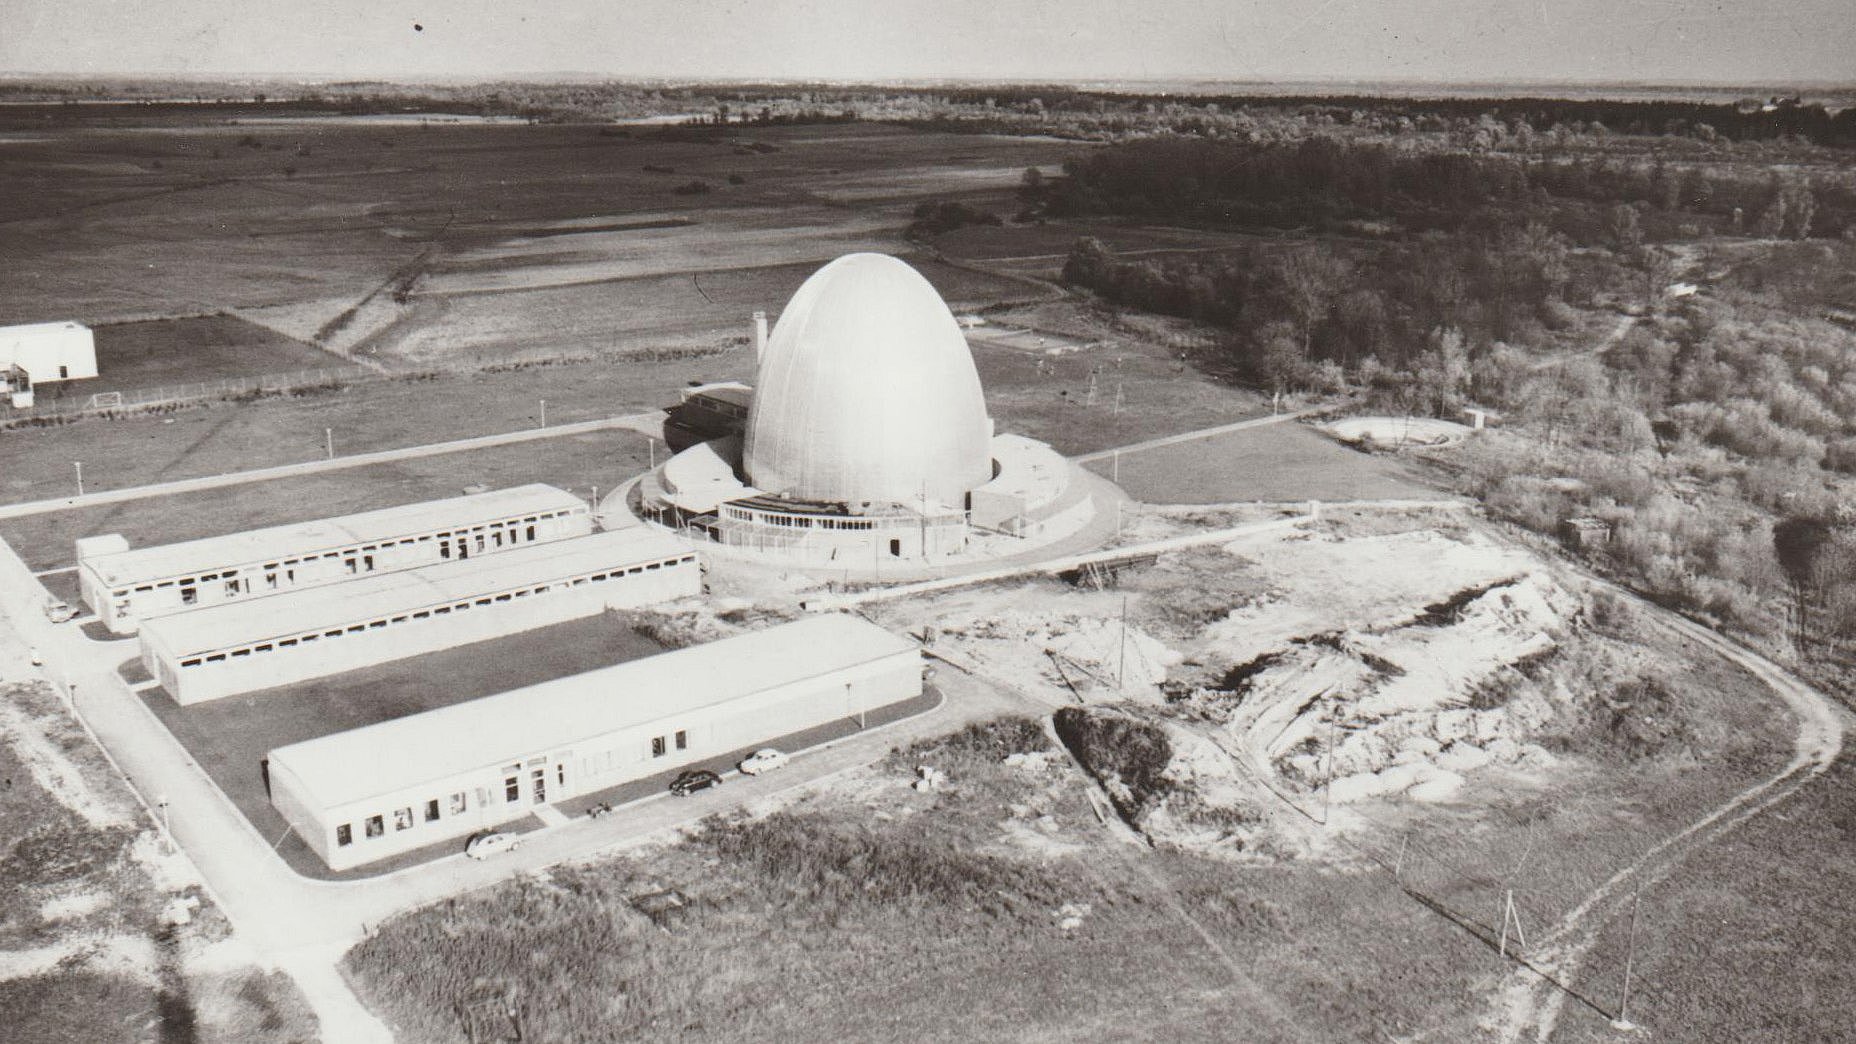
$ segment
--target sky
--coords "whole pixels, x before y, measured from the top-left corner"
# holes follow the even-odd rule
[[[1396,80],[1492,83],[1520,81],[1774,84],[1856,80],[1856,8],[1847,0],[1336,0],[0,0],[0,74],[267,76],[342,79],[484,78],[568,74],[671,79],[747,78],[879,81],[900,79],[1109,80]]]

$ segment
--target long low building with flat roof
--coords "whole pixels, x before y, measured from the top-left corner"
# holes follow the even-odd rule
[[[83,599],[114,633],[133,633],[144,619],[226,602],[350,580],[358,576],[440,563],[592,533],[589,506],[572,494],[542,483],[132,550],[120,535],[78,540],[78,574]]]
[[[141,656],[151,675],[182,705],[317,678],[592,615],[607,607],[630,608],[700,594],[702,570],[694,552],[662,532],[641,526],[523,547],[497,554],[389,573],[150,619],[141,627]]]
[[[266,772],[272,802],[302,839],[334,870],[346,869],[519,819],[536,807],[763,744],[776,737],[837,721],[857,721],[871,711],[922,695],[922,663],[919,644],[853,615],[825,615],[592,671],[275,749],[268,756]]]

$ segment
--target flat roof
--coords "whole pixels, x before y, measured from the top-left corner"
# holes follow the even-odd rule
[[[753,387],[738,381],[724,381],[704,384],[683,389],[681,399],[686,402],[693,398],[701,396],[744,407],[751,407],[753,399]]]
[[[689,554],[691,550],[668,534],[641,524],[619,530],[544,542],[411,569],[362,575],[354,579],[249,599],[241,599],[143,621],[142,636],[159,643],[177,657],[245,645],[271,638],[336,627],[612,567],[620,567]]]
[[[29,336],[89,329],[74,321],[67,320],[0,326],[0,337]]]
[[[96,556],[86,563],[103,582],[113,587],[271,561],[407,535],[478,524],[500,518],[586,506],[578,497],[552,486],[537,483],[477,494],[420,502],[330,518],[326,518]]]
[[[272,766],[287,766],[321,808],[330,809],[543,752],[559,752],[589,738],[746,697],[762,691],[919,650],[918,643],[851,614],[827,614],[542,683],[278,748],[269,753]]]

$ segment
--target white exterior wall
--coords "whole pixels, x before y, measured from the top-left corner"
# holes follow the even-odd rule
[[[865,664],[627,728],[577,739],[560,750],[512,752],[498,764],[467,767],[427,783],[335,808],[321,809],[289,768],[274,760],[270,764],[271,801],[295,831],[333,870],[344,870],[520,819],[536,806],[534,771],[543,771],[544,801],[550,803],[603,790],[735,751],[755,747],[783,735],[856,716],[919,696],[923,690],[920,652],[909,650]],[[660,693],[614,693],[614,699],[656,700]],[[367,836],[369,818],[380,816],[380,836]],[[665,738],[665,754],[653,757],[652,739]],[[516,800],[508,800],[510,768],[515,767]],[[347,824],[351,842],[338,845],[338,829]],[[679,751],[674,743],[678,730],[686,734],[687,746]],[[428,802],[437,801],[438,819],[427,820]],[[464,812],[452,812],[455,796],[463,795]],[[410,827],[398,828],[402,811],[410,811]]]
[[[330,627],[310,637],[282,634],[245,654],[232,650],[174,650],[149,632],[142,635],[142,660],[152,676],[183,706],[349,671],[594,615],[608,608],[632,608],[701,594],[701,564],[691,555],[687,561],[596,582],[556,579],[501,592],[488,592],[470,597],[470,608],[407,606],[361,615],[342,627],[340,637],[329,637]],[[551,588],[539,594],[528,591],[544,582]]]
[[[304,548],[300,555],[278,556],[278,560],[234,561],[216,569],[109,586],[93,564],[79,561],[79,581],[83,600],[114,634],[135,634],[140,628],[140,620],[251,597],[259,597],[349,580],[357,576],[421,567],[592,533],[591,513],[583,506],[549,519],[533,512],[468,526],[435,528],[331,549]],[[533,513],[537,521],[525,521]]]
[[[0,327],[0,370],[11,364],[18,364],[27,371],[34,385],[59,381],[98,377],[94,340],[92,330],[73,322]]]

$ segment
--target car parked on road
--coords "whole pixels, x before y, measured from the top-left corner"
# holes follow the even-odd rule
[[[66,602],[54,599],[47,602],[44,608],[45,614],[52,623],[62,623],[72,620],[78,615],[78,611]]]
[[[738,767],[742,773],[751,776],[785,767],[789,761],[789,757],[777,749],[764,748],[755,752],[740,762]]]
[[[472,859],[483,860],[505,852],[512,852],[519,848],[522,843],[521,838],[516,834],[504,832],[494,832],[476,836],[468,843],[465,852]]]
[[[717,773],[704,769],[684,771],[669,784],[669,791],[676,796],[688,796],[699,791],[720,785],[723,781]]]

